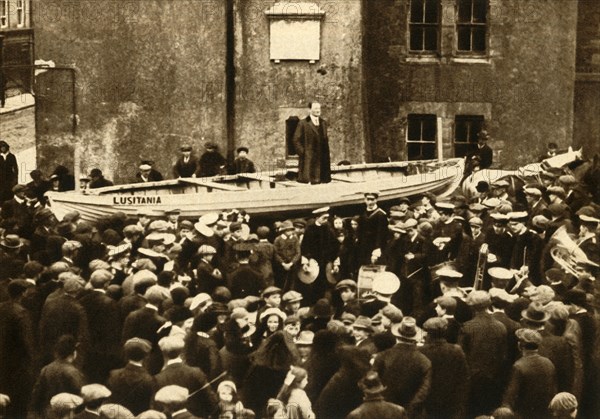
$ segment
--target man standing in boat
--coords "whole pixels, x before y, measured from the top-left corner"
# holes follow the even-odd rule
[[[309,105],[310,113],[306,118],[300,120],[296,129],[293,140],[295,148],[299,156],[298,171],[298,182],[315,184],[331,182],[330,155],[326,122],[321,117],[321,104],[317,102],[311,102]]]

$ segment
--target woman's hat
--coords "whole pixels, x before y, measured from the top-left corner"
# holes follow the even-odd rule
[[[543,324],[549,319],[550,315],[545,311],[543,305],[539,304],[541,303],[531,302],[525,311],[524,309],[521,313],[522,319],[523,319],[529,322]]]
[[[23,244],[20,239],[18,235],[10,234],[9,234],[0,240],[0,245],[6,248],[11,249],[17,249],[23,246]]]

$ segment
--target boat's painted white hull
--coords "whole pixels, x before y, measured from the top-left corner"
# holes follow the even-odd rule
[[[306,212],[322,206],[340,207],[363,203],[363,192],[370,190],[380,190],[380,201],[389,201],[400,197],[417,195],[429,191],[439,195],[454,191],[462,176],[462,165],[441,168],[432,172],[408,176],[400,174],[390,178],[348,183],[342,182],[314,185],[301,185],[293,187],[236,191],[219,191],[192,193],[162,193],[151,190],[124,193],[86,194],[73,192],[47,193],[53,211],[59,220],[69,211],[78,211],[84,220],[92,221],[118,211],[133,217],[140,208],[150,208],[159,217],[165,210],[177,208],[181,211],[181,218],[192,219],[208,212],[218,212],[228,209],[245,209],[250,215],[277,215],[292,212]]]

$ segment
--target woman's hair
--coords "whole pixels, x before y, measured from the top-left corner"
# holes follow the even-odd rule
[[[264,340],[253,355],[253,361],[255,365],[270,368],[276,370],[287,370],[291,366],[295,359],[293,352],[289,348],[282,331],[278,331],[273,334]]]

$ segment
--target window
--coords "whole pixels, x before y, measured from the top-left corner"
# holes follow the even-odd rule
[[[16,10],[17,26],[20,27],[24,26],[25,18],[25,4],[24,0],[16,0]]]
[[[473,54],[485,54],[486,50],[487,15],[488,7],[487,0],[458,0],[457,35],[457,50],[460,52],[465,52]]]
[[[410,114],[408,117],[408,125],[406,141],[407,141],[407,152],[408,160],[434,159],[436,155],[437,120],[436,115],[424,114]]]
[[[462,157],[466,156],[477,149],[477,139],[479,134],[483,128],[484,117],[480,115],[455,115],[454,138],[454,153],[455,157]]]
[[[8,0],[0,0],[0,28],[4,28],[8,27],[8,23],[9,9]]]
[[[433,53],[439,50],[440,5],[440,0],[411,0],[410,9],[410,19],[409,23],[410,37],[410,48],[411,52],[429,53]]]

